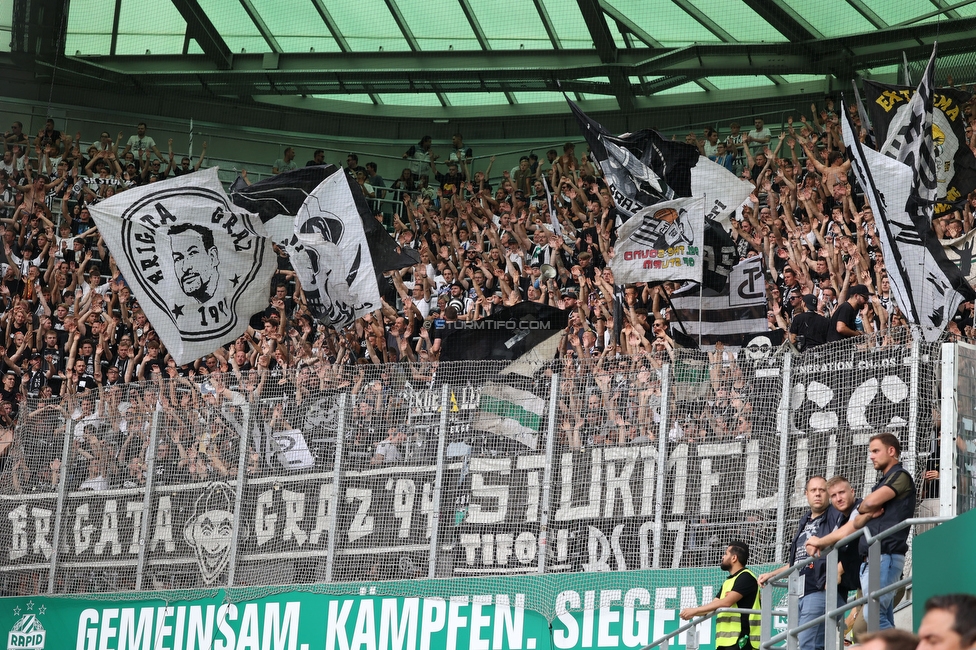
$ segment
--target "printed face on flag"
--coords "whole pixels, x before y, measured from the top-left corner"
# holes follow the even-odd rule
[[[618,232],[618,240],[611,266],[616,284],[674,279],[702,280],[702,243],[704,235],[704,201],[700,196],[659,203],[644,209],[621,227]]]
[[[381,305],[371,254],[367,245],[361,218],[343,172],[339,171],[329,176],[309,196],[294,219],[294,239],[288,248],[293,266],[301,281],[309,308],[314,317],[337,328],[342,328]]]
[[[168,229],[176,275],[184,294],[202,304],[213,298],[218,289],[220,279],[219,274],[219,255],[211,229],[195,224],[183,223]]]
[[[201,174],[188,175],[127,191],[92,207],[91,212],[125,278],[162,341],[178,363],[185,363],[212,351],[214,347],[234,338],[246,327],[248,317],[266,306],[271,276],[275,269],[274,251],[257,216],[231,204],[213,170]]]

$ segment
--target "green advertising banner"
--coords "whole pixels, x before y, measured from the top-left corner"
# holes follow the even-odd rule
[[[94,594],[87,596],[37,596],[0,599],[0,628],[5,636],[8,650],[377,650],[564,650],[590,648],[639,648],[679,626],[678,610],[712,601],[725,574],[717,569],[679,569],[669,570],[523,576],[244,588],[198,592],[149,592],[141,594]],[[713,648],[712,623],[700,626],[699,640],[702,650]]]

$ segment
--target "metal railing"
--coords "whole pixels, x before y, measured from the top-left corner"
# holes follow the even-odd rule
[[[881,588],[881,541],[913,525],[938,524],[949,520],[953,517],[923,517],[905,520],[873,536],[865,527],[840,540],[826,550],[826,571],[825,603],[837,603],[839,553],[841,548],[864,537],[868,540],[868,593],[837,608],[829,609],[823,614],[801,625],[798,624],[801,585],[805,577],[798,572],[810,564],[809,559],[801,560],[780,571],[760,589],[761,609],[720,608],[704,616],[692,620],[641,649],[650,650],[658,647],[667,650],[670,641],[681,634],[687,633],[686,649],[693,650],[699,648],[697,627],[723,612],[761,614],[760,628],[761,650],[770,650],[781,645],[785,641],[787,650],[798,650],[799,644],[798,637],[801,632],[825,624],[825,650],[836,650],[843,647],[841,622],[848,611],[866,604],[875,605],[867,609],[866,623],[868,632],[878,631],[880,624],[880,597],[906,587],[910,588],[913,579],[910,575]],[[787,606],[785,610],[774,608],[773,591],[775,587],[787,587]],[[787,618],[786,631],[772,635],[773,618]]]

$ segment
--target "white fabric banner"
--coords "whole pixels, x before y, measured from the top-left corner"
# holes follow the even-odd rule
[[[300,280],[310,311],[314,317],[339,329],[352,324],[356,319],[381,307],[381,303],[374,266],[360,214],[343,170],[338,170],[320,183],[304,202],[294,221],[294,241],[287,248],[294,269]]]
[[[128,190],[92,206],[90,211],[122,274],[159,337],[178,365],[188,363],[233,340],[245,331],[250,317],[268,305],[271,279],[276,267],[275,255],[260,218],[231,204],[219,181],[216,167],[207,170]]]
[[[724,167],[704,156],[700,156],[698,162],[691,170],[691,180],[692,196],[705,196],[705,216],[719,222],[728,229],[730,215],[738,208],[755,189],[751,183],[741,179]]]
[[[614,257],[610,264],[614,274],[614,282],[619,285],[637,282],[651,282],[669,280],[689,280],[701,282],[703,269],[702,251],[704,243],[704,211],[705,201],[701,196],[661,202],[641,210],[619,228]]]

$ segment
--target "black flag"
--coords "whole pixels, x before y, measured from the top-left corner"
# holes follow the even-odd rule
[[[514,361],[551,339],[559,336],[568,325],[569,312],[543,304],[531,302],[521,302],[477,321],[459,321],[455,323],[435,321],[435,327],[443,328],[441,361],[479,360],[495,360]]]
[[[692,196],[692,170],[700,156],[697,147],[668,140],[655,131],[648,129],[616,136],[610,134],[597,122],[588,117],[575,103],[567,98],[570,107],[580,126],[584,136],[612,194],[617,213],[624,222],[645,207],[667,200]]]
[[[938,186],[934,216],[938,217],[963,208],[969,194],[976,189],[976,158],[969,146],[969,140],[966,133],[967,118],[963,110],[970,98],[970,94],[954,88],[935,88],[930,91],[932,95],[932,133]],[[864,81],[864,90],[876,142],[888,144],[892,138],[891,127],[893,123],[901,125],[910,120],[910,101],[918,90],[914,88]]]

